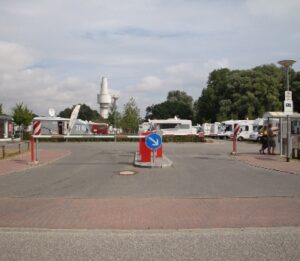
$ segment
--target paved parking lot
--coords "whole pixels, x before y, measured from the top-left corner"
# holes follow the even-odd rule
[[[164,145],[164,151],[173,162],[173,167],[160,169],[137,168],[132,165],[134,154],[137,149],[137,143],[116,143],[112,142],[90,143],[45,143],[40,145],[39,152],[40,165],[26,165],[30,158],[28,154],[0,162],[0,260],[137,260],[269,260],[298,260],[300,255],[300,236],[299,232],[300,220],[300,177],[297,173],[299,161],[292,161],[288,165],[279,156],[265,156],[257,154],[259,144],[239,143],[239,156],[230,156],[231,142],[220,141],[213,143],[170,143]],[[135,175],[120,175],[120,171],[134,171]],[[172,249],[172,253],[165,251]]]

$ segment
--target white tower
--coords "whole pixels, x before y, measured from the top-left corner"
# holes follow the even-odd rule
[[[106,77],[103,77],[101,83],[100,92],[101,93],[97,95],[98,100],[98,104],[100,104],[100,115],[105,119],[109,118],[108,117],[108,113],[110,108],[111,102],[111,96],[108,91],[108,82]]]

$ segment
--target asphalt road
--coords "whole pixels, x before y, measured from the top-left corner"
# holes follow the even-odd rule
[[[231,142],[222,142],[216,144],[192,143],[164,144],[164,152],[173,162],[173,167],[160,169],[149,169],[133,167],[132,163],[135,151],[137,151],[137,143],[115,143],[111,142],[91,143],[69,143],[41,144],[40,148],[67,149],[73,152],[68,156],[53,163],[17,173],[6,175],[0,177],[0,197],[64,197],[87,198],[136,197],[209,198],[240,197],[300,196],[300,176],[296,175],[252,167],[234,159],[230,156]],[[259,144],[239,143],[239,152],[258,152]],[[131,176],[122,176],[118,174],[125,170],[131,170],[137,173]]]

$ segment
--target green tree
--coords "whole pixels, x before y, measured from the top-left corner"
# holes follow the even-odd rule
[[[120,125],[124,132],[129,133],[137,133],[140,121],[140,111],[136,104],[135,100],[131,97],[129,101],[124,105],[124,109],[121,120]]]
[[[82,120],[93,121],[99,121],[100,119],[100,114],[95,110],[91,109],[88,105],[84,104],[82,104],[79,111],[78,118]],[[72,108],[67,108],[60,112],[59,115],[60,117],[69,118],[70,118],[71,114],[75,106],[74,104]]]
[[[193,99],[192,97],[188,95],[183,91],[176,90],[174,91],[170,91],[167,96],[167,101],[158,104],[154,104],[146,108],[146,120],[151,119],[163,119],[172,118],[176,116],[182,119],[193,119],[194,112],[193,109]]]
[[[21,138],[23,138],[23,132],[31,123],[33,118],[33,114],[32,111],[29,110],[26,105],[23,105],[23,103],[20,103],[15,105],[12,110],[13,114],[13,118],[14,122],[18,125],[21,132]]]
[[[282,110],[282,104],[284,92],[283,82],[284,76],[283,71],[279,68],[272,64],[255,67],[250,70],[235,70],[223,69],[215,70],[210,73],[207,86],[203,91],[196,104],[196,118],[199,123],[210,122],[232,119],[243,119],[247,118],[251,119],[262,116],[265,111],[275,111]],[[295,90],[297,85],[296,83],[295,83]]]
[[[191,107],[192,109],[193,102],[193,98],[186,93],[187,92],[176,90],[172,91],[169,91],[167,97],[167,101],[172,102],[176,102],[185,104]]]
[[[111,106],[107,121],[109,124],[110,125],[111,125],[117,128],[120,128],[121,117],[121,113],[119,112],[118,112],[116,103],[112,103]]]

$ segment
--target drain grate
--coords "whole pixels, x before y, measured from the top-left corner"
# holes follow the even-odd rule
[[[120,175],[126,175],[124,176],[129,175],[134,175],[138,172],[130,170],[126,170],[124,171],[119,172]]]

